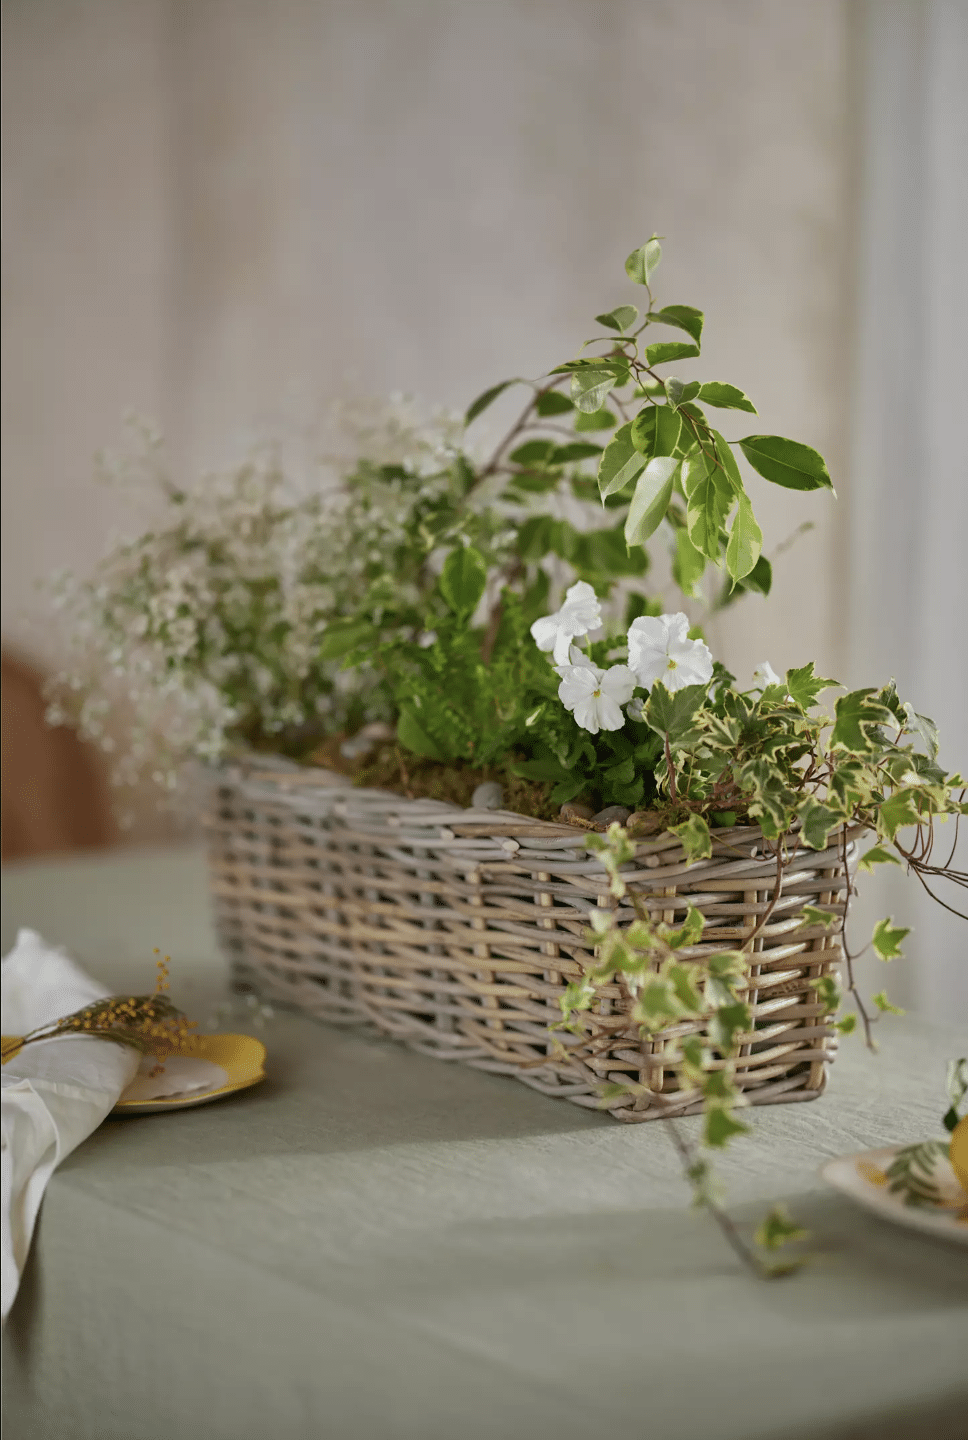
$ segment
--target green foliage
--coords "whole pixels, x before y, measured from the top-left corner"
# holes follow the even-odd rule
[[[877,955],[885,961],[900,957],[903,953],[900,948],[900,943],[911,932],[908,928],[892,926],[890,919],[881,919],[875,925],[872,937],[872,945]]]

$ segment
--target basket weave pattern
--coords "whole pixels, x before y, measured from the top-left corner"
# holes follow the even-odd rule
[[[637,1080],[649,1090],[609,1103],[615,1118],[635,1121],[701,1109],[692,1092],[679,1092],[674,1071],[661,1063],[663,1037],[696,1027],[667,1031],[643,1049],[631,1034],[619,1034],[594,1058],[558,1057],[547,1027],[562,1018],[559,1003],[566,982],[580,978],[595,954],[587,933],[590,907],[615,907],[603,869],[574,828],[502,812],[482,812],[355,787],[334,774],[261,759],[219,770],[207,819],[217,928],[237,982],[329,1022],[367,1024],[426,1053],[518,1078],[542,1092],[598,1109],[598,1088],[606,1080]],[[798,928],[798,914],[806,902],[842,914],[848,882],[838,848],[821,853],[797,849],[782,874],[780,895],[769,919],[751,943],[748,996],[754,1019],[736,1061],[736,1082],[751,1104],[811,1099],[822,1093],[837,1039],[810,982],[840,966],[840,941],[827,930]],[[755,827],[716,832],[712,859],[687,866],[679,841],[669,833],[640,843],[624,878],[657,917],[680,924],[690,903],[707,919],[702,943],[680,952],[686,959],[744,945],[774,899],[778,871]],[[629,995],[617,984],[605,989],[595,1014],[619,1014],[629,1006]],[[620,903],[619,923],[635,919],[630,903]]]

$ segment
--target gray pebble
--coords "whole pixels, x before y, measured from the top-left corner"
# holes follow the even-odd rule
[[[471,797],[471,807],[484,810],[498,810],[502,808],[504,799],[503,788],[497,781],[483,783],[477,786]]]
[[[624,826],[631,813],[629,808],[619,805],[613,805],[607,807],[593,816],[592,820],[595,825],[607,828],[611,824],[616,822]]]
[[[592,807],[579,802],[571,801],[562,805],[559,814],[560,818],[566,822],[574,820],[591,821],[593,814]]]

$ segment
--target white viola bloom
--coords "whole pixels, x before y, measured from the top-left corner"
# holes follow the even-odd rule
[[[607,671],[586,662],[579,665],[562,665],[556,668],[561,680],[558,693],[562,702],[573,714],[578,725],[593,735],[602,730],[613,731],[623,728],[625,718],[621,707],[631,699],[637,679],[626,665],[613,665]]]
[[[628,631],[628,663],[643,688],[649,689],[660,680],[668,691],[674,692],[691,685],[708,683],[712,676],[713,662],[709,648],[701,641],[688,639],[689,620],[685,614],[678,612],[657,617],[641,616],[634,620]]]
[[[772,685],[784,685],[784,680],[773,669],[769,661],[763,661],[753,672],[754,688],[763,690]]]
[[[554,614],[540,618],[532,624],[530,633],[541,651],[553,651],[553,659],[556,667],[568,664],[572,639],[600,628],[602,621],[600,603],[591,585],[583,581],[578,581],[567,590],[564,605]]]

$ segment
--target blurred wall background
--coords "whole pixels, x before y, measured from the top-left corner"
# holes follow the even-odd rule
[[[127,409],[157,418],[186,477],[234,455],[255,432],[305,429],[335,392],[402,390],[461,408],[485,385],[511,374],[536,374],[576,349],[593,314],[627,297],[621,262],[654,229],[666,237],[659,296],[706,309],[703,374],[736,382],[756,399],[764,429],[803,438],[827,455],[841,500],[762,488],[756,499],[771,550],[807,519],[815,525],[782,559],[770,603],[747,600],[711,636],[715,649],[741,676],[766,657],[779,670],[807,659],[857,685],[894,673],[944,725],[949,763],[968,767],[963,535],[956,518],[965,470],[952,440],[965,386],[955,391],[954,294],[961,266],[964,145],[950,121],[964,115],[965,6],[957,0],[611,0],[261,0],[4,0],[4,638],[51,666],[60,652],[34,583],[56,566],[89,567],[120,518],[113,495],[90,482],[93,451],[117,438]],[[919,918],[928,928],[906,998],[937,1008],[968,997],[958,923]],[[135,835],[156,836],[164,828],[147,799]],[[945,533],[936,553],[927,516]]]

